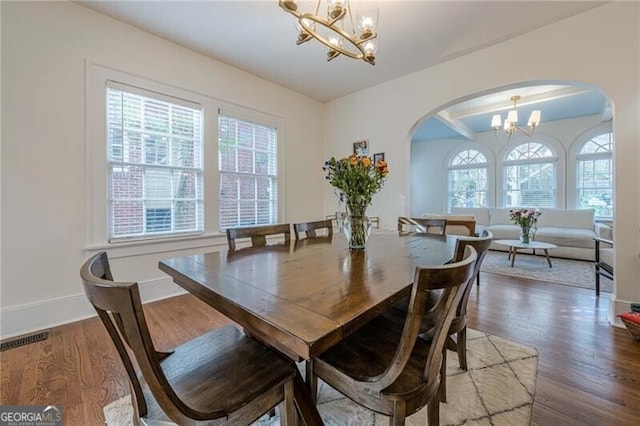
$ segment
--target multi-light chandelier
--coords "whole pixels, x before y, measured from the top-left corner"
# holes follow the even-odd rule
[[[377,35],[375,31],[379,13],[377,7],[369,5],[357,8],[355,18],[348,0],[326,0],[326,10],[326,15],[321,13],[325,8],[321,8],[321,0],[316,1],[315,12],[299,10],[299,3],[295,0],[279,0],[279,6],[287,12],[295,16],[298,20],[296,27],[298,31],[297,45],[299,45],[314,38],[328,48],[327,58],[328,62],[341,54],[354,59],[361,59],[370,64],[375,66],[375,54],[377,50],[377,45],[376,41]]]
[[[491,125],[497,137],[497,132],[502,126],[508,135],[508,139],[518,130],[528,136],[532,136],[536,127],[541,123],[541,110],[536,110],[532,111],[527,124],[529,130],[524,129],[518,125],[518,115],[516,107],[517,101],[521,99],[521,96],[517,95],[511,97],[511,101],[513,101],[513,109],[509,111],[506,119],[502,123],[502,118],[500,114],[495,114],[492,118]]]

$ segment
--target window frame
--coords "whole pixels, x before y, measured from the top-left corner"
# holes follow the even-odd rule
[[[278,204],[279,220],[284,221],[285,190],[284,185],[284,118],[230,103],[205,95],[115,69],[87,60],[85,64],[86,78],[85,85],[85,118],[86,122],[85,137],[86,171],[85,200],[85,250],[92,251],[108,249],[111,256],[116,258],[126,256],[226,245],[226,238],[219,228],[218,175],[218,113],[222,110],[253,121],[269,123],[278,129]],[[204,232],[197,235],[171,235],[160,238],[152,238],[109,242],[107,208],[108,203],[106,113],[106,84],[108,80],[114,81],[148,91],[190,101],[201,105],[203,112],[202,130],[203,136],[203,146],[202,151],[204,171],[203,195],[204,201]]]
[[[450,213],[452,208],[451,203],[450,181],[451,171],[456,170],[467,170],[484,169],[486,174],[486,182],[485,197],[486,205],[473,207],[489,207],[492,194],[492,183],[490,159],[478,146],[465,146],[457,149],[449,154],[446,161],[445,176],[445,182],[446,186],[445,191],[445,211]],[[469,151],[474,151],[483,156],[485,161],[481,163],[477,163],[461,165],[452,165],[452,163],[461,153]],[[477,193],[482,191],[473,191]]]
[[[194,151],[200,154],[195,160],[193,166],[189,167],[170,164],[165,165],[150,163],[145,160],[135,161],[127,161],[123,158],[119,162],[110,155],[109,150],[115,148],[109,144],[109,123],[105,127],[105,142],[107,150],[106,160],[107,164],[107,192],[108,196],[107,211],[107,234],[109,243],[118,243],[126,241],[153,240],[185,236],[200,235],[204,233],[204,166],[205,160],[203,150],[204,140],[203,121],[203,110],[200,104],[171,96],[167,94],[160,94],[136,87],[109,80],[105,84],[105,90],[108,104],[108,92],[112,90],[135,96],[139,96],[168,104],[200,111],[199,124],[198,128],[199,134],[193,138],[196,144]],[[142,169],[143,181],[146,180],[147,172],[158,172],[162,170],[172,175],[176,172],[187,171],[196,177],[195,196],[193,200],[196,206],[196,229],[182,230],[171,230],[175,213],[173,205],[174,197],[170,194],[170,200],[164,200],[163,204],[168,203],[172,207],[152,208],[147,206],[160,203],[146,195],[151,188],[142,183],[142,192],[141,205],[143,209],[142,232],[137,234],[119,235],[112,234],[113,220],[113,203],[119,200],[114,199],[112,193],[115,175],[117,167]],[[169,230],[154,232],[148,230],[149,212],[153,210],[167,210],[171,213],[169,221]],[[141,140],[141,155],[147,155],[146,143]],[[132,131],[143,135],[147,133],[154,133],[141,129]],[[172,179],[170,181],[169,194],[173,193]],[[104,120],[108,122],[108,111],[106,111]],[[171,149],[169,144],[166,149]],[[167,156],[171,155],[168,150]]]
[[[614,134],[611,120],[587,130],[574,139],[569,150],[569,169],[567,187],[568,193],[569,207],[579,209],[580,205],[577,176],[578,172],[579,159],[584,156],[589,156],[589,158],[610,158],[612,163],[612,195],[614,200],[612,200],[612,216],[603,216],[595,215],[596,221],[609,222],[613,221],[615,214],[615,161],[614,157],[615,145],[615,134]],[[579,154],[586,143],[597,136],[610,133],[612,138],[612,149],[610,153]]]
[[[508,155],[517,147],[526,143],[537,143],[545,146],[552,153],[552,157],[547,157],[554,163],[555,177],[554,204],[551,208],[565,208],[565,183],[564,150],[560,142],[548,135],[535,133],[533,136],[520,135],[514,136],[511,141],[504,146],[501,152],[500,173],[500,179],[497,179],[498,187],[496,191],[499,197],[497,205],[503,208],[514,207],[541,207],[524,205],[520,206],[507,206],[506,201],[507,200],[506,193],[507,189],[506,184],[506,176],[507,167],[512,165],[535,164],[539,162],[535,160],[507,160]]]
[[[238,120],[249,122],[274,129],[276,140],[276,174],[275,178],[277,191],[276,200],[276,221],[271,224],[283,223],[283,204],[282,200],[283,194],[283,173],[282,160],[283,160],[281,139],[282,137],[282,128],[281,121],[275,117],[263,114],[259,114],[254,111],[242,111],[237,108],[227,107],[218,111],[217,124],[221,116],[224,116]],[[227,172],[217,169],[218,177],[217,197],[221,192],[220,179],[223,173],[235,173],[233,172]],[[222,228],[221,219],[221,215],[219,215],[216,225],[220,232],[224,232],[226,228]],[[241,226],[260,226],[264,224],[255,224],[253,225],[238,225]],[[217,154],[219,155],[219,146],[217,141],[216,146]],[[219,157],[216,160],[216,167],[219,163]],[[250,175],[258,175],[254,173]]]

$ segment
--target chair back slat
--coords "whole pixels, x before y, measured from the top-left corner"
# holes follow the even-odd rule
[[[226,231],[229,250],[236,250],[237,247],[236,240],[243,238],[249,238],[251,241],[251,246],[254,247],[265,246],[267,242],[266,236],[282,234],[284,239],[284,244],[289,244],[291,239],[291,226],[288,224],[282,224],[252,227],[228,228]]]
[[[318,237],[317,231],[325,229],[326,231],[323,236],[329,236],[333,235],[333,225],[331,220],[321,220],[319,221],[296,223],[293,225],[294,229],[295,239],[298,240],[300,239],[300,234],[304,232],[307,238],[314,238]]]

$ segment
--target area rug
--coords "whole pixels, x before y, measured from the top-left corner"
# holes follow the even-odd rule
[[[490,250],[487,254],[481,267],[481,271],[489,272],[504,275],[520,277],[589,289],[595,289],[595,267],[593,262],[558,258],[551,258],[553,267],[549,268],[545,256],[518,253],[513,268],[508,257],[508,253]],[[601,277],[600,284],[602,292],[613,292],[613,282],[607,278]]]
[[[495,336],[469,329],[468,332],[467,351],[469,371],[464,371],[459,368],[457,354],[450,351],[447,358],[447,392],[448,402],[440,405],[440,425],[495,425],[524,426],[529,425],[535,390],[538,359],[538,353],[536,349],[521,345]],[[326,425],[335,426],[351,425],[355,426],[388,425],[389,418],[363,408],[320,381],[319,388],[318,409],[322,418]],[[104,407],[104,414],[108,426],[121,426],[131,424],[132,409],[128,395]],[[426,408],[407,418],[406,425],[417,426],[427,426],[427,412]],[[256,426],[266,426],[279,425],[279,416],[271,417],[265,416],[253,424]],[[168,425],[171,423],[151,423],[155,426]]]

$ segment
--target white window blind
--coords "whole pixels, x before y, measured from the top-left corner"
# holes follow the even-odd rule
[[[107,86],[107,124],[108,200],[108,225],[110,241],[144,238],[151,238],[200,233],[204,232],[203,196],[202,111],[196,104],[137,88],[109,82]]]
[[[454,207],[487,207],[488,176],[488,170],[487,159],[483,154],[476,150],[464,150],[453,157],[449,165],[448,178],[448,198],[449,212]]]
[[[504,198],[506,207],[555,207],[557,186],[556,159],[549,147],[544,144],[536,142],[528,142],[512,149],[507,155],[504,164],[505,193]]]
[[[218,120],[220,191],[219,195],[220,209],[219,216],[221,229],[233,227],[264,225],[278,223],[278,152],[277,131],[275,127],[234,117],[221,113]]]
[[[612,152],[613,146],[612,133],[609,132],[595,137],[587,141],[582,147],[577,157],[577,192],[579,208],[593,208],[596,212],[596,217],[613,218],[613,173]]]

